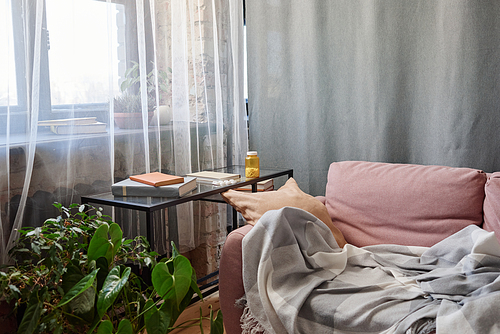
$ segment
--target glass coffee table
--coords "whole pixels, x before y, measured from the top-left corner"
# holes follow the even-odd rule
[[[151,245],[154,246],[153,225],[153,215],[156,211],[169,208],[169,220],[177,215],[171,213],[170,210],[175,211],[175,206],[184,203],[192,201],[202,200],[225,203],[220,194],[230,189],[239,188],[249,185],[252,185],[252,192],[257,192],[257,183],[261,181],[284,176],[293,177],[293,169],[261,169],[259,178],[245,179],[245,166],[231,166],[221,168],[213,169],[213,171],[239,174],[242,176],[239,182],[229,185],[223,186],[215,186],[208,184],[198,183],[197,188],[184,196],[171,198],[167,197],[155,197],[115,196],[110,192],[94,195],[82,196],[81,200],[83,204],[97,204],[123,208],[141,211],[146,213],[146,236]],[[172,236],[172,241],[177,244],[177,224],[169,224],[169,235]],[[238,226],[237,214],[233,208],[232,228],[236,229]]]

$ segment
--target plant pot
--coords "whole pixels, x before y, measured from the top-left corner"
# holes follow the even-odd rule
[[[166,105],[160,105],[158,109],[159,117],[161,126],[162,125],[169,125],[172,120],[172,109],[170,108]]]
[[[122,129],[137,129],[142,128],[142,112],[137,112],[135,113],[114,113],[114,119],[117,126]],[[152,111],[148,113],[148,126],[151,121],[155,112]]]
[[[13,311],[14,307],[14,302],[8,303],[4,300],[0,300],[0,334],[13,334],[17,333],[17,319],[16,315]]]

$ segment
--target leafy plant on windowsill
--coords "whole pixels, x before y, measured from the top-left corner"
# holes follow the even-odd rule
[[[136,62],[132,62],[133,66],[127,69],[125,73],[125,77],[120,86],[121,94],[114,98],[114,113],[125,113],[140,112],[142,107],[141,106],[140,81],[139,68],[139,64]],[[156,107],[156,78],[154,69],[147,74],[146,81],[148,105],[148,111],[153,111]],[[170,82],[167,72],[159,70],[158,73],[158,86],[160,93],[167,93]],[[138,88],[139,92],[135,92],[137,88]],[[168,72],[171,72],[170,67]]]
[[[123,92],[118,96],[114,98],[114,113],[141,113],[142,107],[142,102],[140,94],[135,94],[127,92]],[[148,95],[148,112],[154,111],[156,107],[155,97]]]
[[[5,267],[0,273],[0,287],[7,302],[14,301],[18,311],[25,307],[24,314],[18,328],[18,333],[93,333],[142,333],[145,329],[149,333],[168,333],[195,293],[201,297],[194,271],[188,259],[178,253],[174,245],[172,257],[156,263],[156,253],[148,251],[149,245],[143,236],[132,240],[123,238],[121,228],[98,210],[90,206],[74,204],[67,208],[55,203],[61,214],[58,218],[47,220],[40,228],[22,228],[18,241],[9,253],[16,261],[15,265]],[[131,261],[141,269],[152,267],[150,277],[153,286],[146,285],[142,278],[131,271]],[[211,333],[223,333],[222,316],[220,311],[214,320],[211,312]]]

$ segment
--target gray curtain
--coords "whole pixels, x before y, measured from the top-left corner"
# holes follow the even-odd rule
[[[293,168],[295,177],[303,190],[314,195],[324,194],[328,167],[333,161],[356,160],[426,164],[479,168],[489,172],[500,170],[500,0],[473,1],[459,0],[387,0],[379,1],[357,0],[267,0],[246,2],[248,54],[249,142],[251,150],[258,150],[262,167]]]

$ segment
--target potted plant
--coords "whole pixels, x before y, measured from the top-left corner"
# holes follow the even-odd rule
[[[125,78],[120,86],[121,93],[113,99],[114,107],[114,115],[115,121],[119,128],[138,128],[142,127],[142,104],[140,88],[139,64],[133,61],[133,66],[128,69],[125,73]],[[154,114],[156,107],[156,77],[153,68],[147,75],[146,81],[147,85],[148,125]],[[161,92],[167,92],[169,81],[167,73],[163,71],[158,71],[158,86]]]
[[[178,253],[174,245],[172,257],[156,261],[157,253],[150,252],[147,240],[141,236],[131,239],[123,238],[121,228],[92,206],[73,204],[68,208],[55,204],[62,214],[56,218],[47,220],[41,227],[34,228],[30,227],[20,230],[20,237],[10,252],[16,263],[3,268],[0,277],[0,287],[7,302],[13,302],[16,311],[22,314],[17,333],[127,333],[169,333],[176,320],[187,306],[195,293],[201,297],[194,271],[188,259]],[[211,333],[223,333],[222,317],[220,311],[214,319],[211,313]],[[139,275],[132,270],[132,263],[140,271],[151,273]],[[153,284],[145,284],[150,280]],[[144,275],[149,276],[143,280]]]

